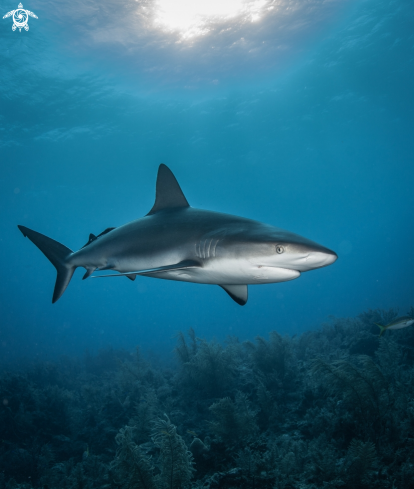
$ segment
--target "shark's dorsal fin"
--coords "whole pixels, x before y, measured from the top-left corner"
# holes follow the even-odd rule
[[[88,241],[81,249],[82,249],[89,245],[98,238],[96,237],[98,236],[93,235],[95,234],[90,233]]]
[[[169,168],[166,165],[162,164],[159,166],[156,184],[156,197],[154,205],[148,214],[148,216],[162,210],[169,209],[190,207],[175,177]]]
[[[113,230],[117,228],[114,227],[109,227],[111,228],[107,228],[102,232],[95,237],[98,238],[106,234],[107,234]]]

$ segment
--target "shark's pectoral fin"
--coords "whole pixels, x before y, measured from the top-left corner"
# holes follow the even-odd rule
[[[178,270],[192,268],[201,268],[201,264],[199,262],[192,260],[185,260],[176,264],[158,267],[157,268],[149,269],[148,271],[144,271],[138,272],[138,274],[147,275],[158,273]]]
[[[142,270],[123,273],[110,274],[106,275],[98,275],[92,276],[92,278],[109,277],[117,277],[121,276],[134,277],[134,279],[136,275],[150,275],[163,272],[175,271],[176,270],[192,268],[200,268],[201,264],[193,260],[184,260],[184,261],[171,265],[156,267],[148,269]],[[103,268],[99,269],[103,271]]]
[[[242,306],[246,304],[248,299],[248,286],[246,285],[220,285],[228,294],[235,302]]]

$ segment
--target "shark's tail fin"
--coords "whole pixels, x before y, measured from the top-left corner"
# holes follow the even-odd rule
[[[383,334],[386,329],[387,328],[377,323],[375,323],[380,329],[381,330],[379,336],[381,336]]]
[[[18,227],[25,237],[28,237],[42,252],[50,261],[53,264],[57,271],[57,277],[52,300],[53,304],[61,297],[69,283],[76,267],[67,265],[66,259],[74,252],[60,243],[37,232],[20,225]]]

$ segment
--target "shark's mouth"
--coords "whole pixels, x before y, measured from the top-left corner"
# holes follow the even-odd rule
[[[266,267],[271,268],[285,269],[291,271],[304,272],[325,267],[335,262],[338,256],[333,252],[329,253],[314,251],[301,256],[289,258],[285,266],[281,264],[277,266],[270,266],[266,265]],[[259,264],[259,268],[261,267]]]
[[[254,271],[253,278],[257,283],[268,282],[282,282],[291,280],[295,279],[299,277],[301,272],[297,270],[287,268],[270,266],[264,265],[259,265]]]

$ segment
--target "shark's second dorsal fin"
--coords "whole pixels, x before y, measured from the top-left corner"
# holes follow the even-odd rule
[[[190,207],[175,177],[169,168],[166,165],[162,164],[159,166],[156,184],[156,197],[154,205],[148,214],[151,215],[159,211],[166,209]]]

